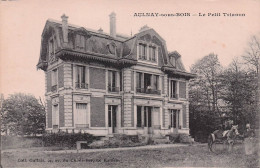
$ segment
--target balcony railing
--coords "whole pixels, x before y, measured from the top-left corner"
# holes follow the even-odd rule
[[[177,94],[170,94],[170,98],[173,99],[178,99],[179,97],[179,95]]]
[[[75,124],[75,127],[78,128],[89,128],[89,124]]]
[[[161,93],[161,91],[159,90],[154,89],[142,88],[136,88],[136,92],[139,93],[152,94],[156,94],[160,95]]]
[[[118,93],[119,91],[119,87],[114,87],[109,85],[108,88],[108,92],[114,92]]]
[[[81,89],[88,89],[88,84],[86,83],[80,83],[76,82],[75,85],[76,88]]]
[[[52,93],[53,92],[56,92],[57,90],[57,85],[53,85],[51,88]]]

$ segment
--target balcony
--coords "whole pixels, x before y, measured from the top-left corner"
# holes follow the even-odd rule
[[[154,89],[150,89],[146,88],[147,89],[143,88],[136,88],[136,92],[139,93],[151,94],[155,94],[160,95],[161,93],[161,91],[159,90]]]
[[[173,99],[178,99],[179,97],[179,95],[174,93],[172,94],[170,94],[170,98]]]
[[[57,85],[53,85],[51,88],[51,92],[57,92]]]
[[[117,93],[119,92],[119,87],[115,87],[108,85],[108,92],[112,92]]]
[[[76,82],[75,84],[75,88],[80,89],[88,89],[88,84],[86,83],[80,83]]]

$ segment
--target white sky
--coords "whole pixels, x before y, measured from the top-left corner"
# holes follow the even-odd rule
[[[9,94],[16,92],[30,93],[38,97],[44,97],[44,73],[40,70],[36,71],[36,65],[39,60],[41,36],[46,20],[49,18],[61,20],[60,16],[64,13],[69,17],[69,23],[97,30],[101,27],[105,32],[109,32],[109,15],[113,10],[117,15],[117,32],[128,35],[137,33],[142,26],[147,24],[161,35],[166,41],[168,51],[177,50],[182,56],[183,63],[188,71],[190,67],[195,61],[212,52],[218,54],[220,62],[226,67],[234,57],[242,55],[252,35],[259,34],[260,30],[260,0],[184,0],[180,1],[172,0],[153,1],[121,0],[106,1],[102,0],[95,1],[89,0],[80,0],[76,1],[70,0],[57,0],[53,1],[49,0],[19,0],[17,1],[0,1],[0,93],[4,93],[5,97]],[[221,16],[209,17],[189,16],[191,17],[134,17],[134,13],[149,13],[147,12],[168,13],[189,13],[194,14],[203,13],[245,13],[246,17],[225,17],[221,14]]]

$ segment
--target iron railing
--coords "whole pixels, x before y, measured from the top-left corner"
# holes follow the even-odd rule
[[[88,89],[88,84],[86,83],[80,83],[76,82],[75,85],[76,88],[81,89]]]
[[[108,85],[108,92],[114,92],[118,93],[119,91],[119,87],[115,87]]]
[[[155,94],[160,95],[161,93],[161,91],[159,90],[154,89],[142,88],[136,88],[136,92],[139,93],[151,94]]]

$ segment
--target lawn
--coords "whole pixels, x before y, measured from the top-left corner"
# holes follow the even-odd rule
[[[208,152],[206,143],[205,145],[196,145],[180,147],[173,147],[156,149],[113,151],[104,152],[82,153],[47,153],[41,152],[42,148],[27,150],[23,150],[16,152],[2,152],[2,163],[3,167],[56,167],[54,168],[63,167],[84,167],[97,168],[101,167],[103,168],[112,167],[116,168],[125,167],[136,167],[140,168],[147,167],[210,167],[258,167],[258,155],[245,156],[243,146],[236,146],[233,152],[229,154],[225,153],[218,155]]]

